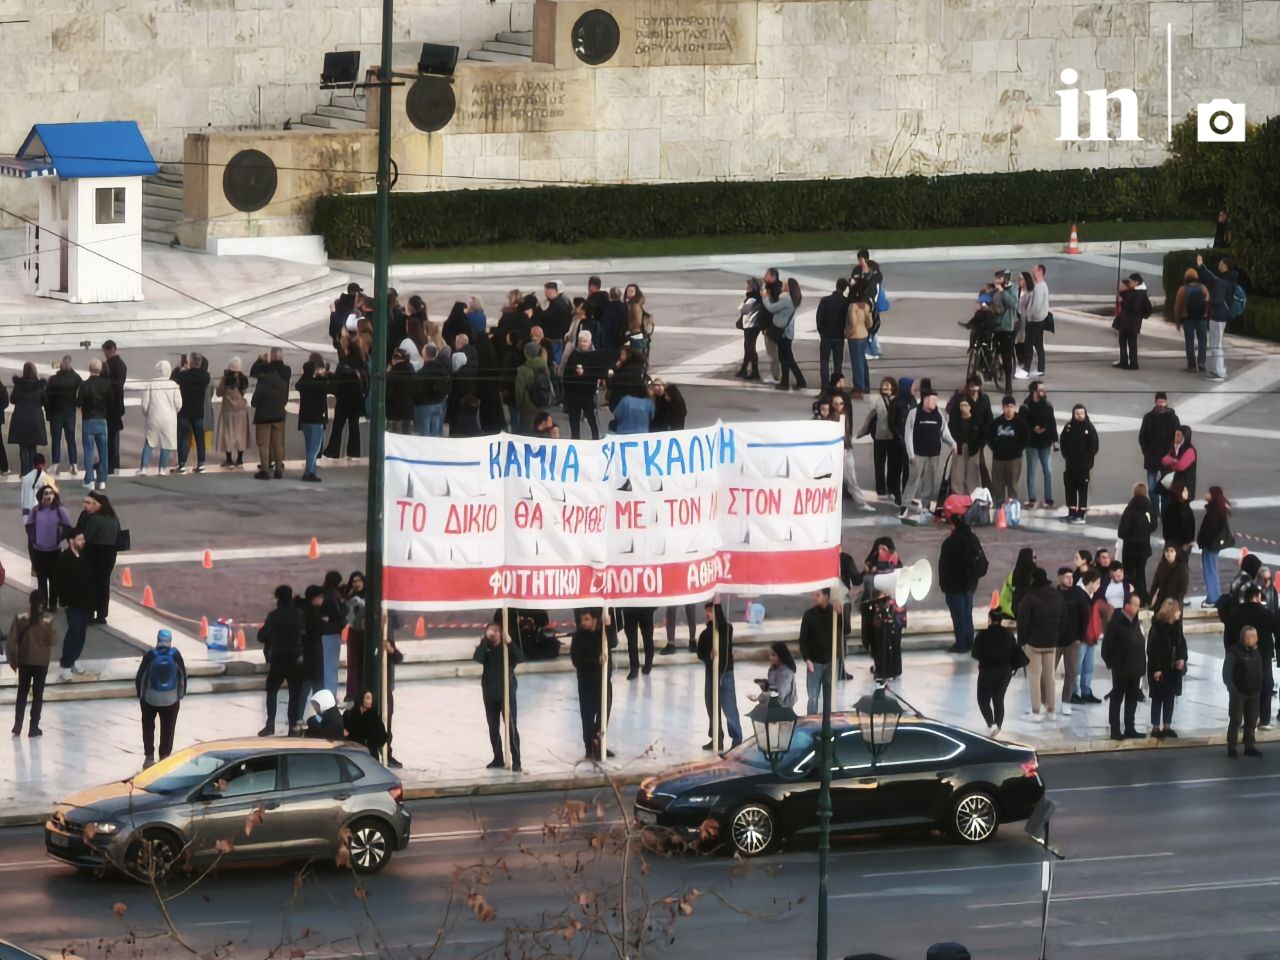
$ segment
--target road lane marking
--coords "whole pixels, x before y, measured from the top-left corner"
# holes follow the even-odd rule
[[[1034,866],[1038,867],[1046,861],[1037,860],[932,869],[927,868],[897,871],[868,873],[862,874],[862,878],[871,878],[943,873]],[[1083,858],[1067,858],[1058,865],[1086,863],[1144,859],[1174,856],[1173,851],[1125,855],[1117,855]]]
[[[1192,930],[1128,937],[1101,938],[1067,941],[1066,945],[1072,947],[1089,947],[1121,945],[1132,943],[1153,943],[1186,938],[1203,939],[1215,939],[1245,935],[1272,934],[1280,931],[1280,926],[1257,926],[1255,927],[1237,927],[1213,930],[1193,929]]]
[[[509,828],[496,827],[488,830],[474,829],[425,833],[415,833],[410,835],[410,842],[441,842],[460,839],[475,839],[515,833],[521,835],[540,834],[548,827],[553,827],[558,830],[585,830],[594,827],[610,827],[622,825],[626,821],[621,818],[604,821],[592,821],[574,825],[553,822],[525,825]]]
[[[1280,774],[1271,774],[1267,775],[1255,775],[1203,778],[1163,781],[1150,781],[1127,784],[1115,784],[1061,788],[1051,788],[1050,793],[1055,794],[1078,792],[1091,792],[1120,789],[1131,789],[1166,786],[1196,786],[1220,783],[1234,783],[1248,781],[1280,779]]]
[[[1190,893],[1280,886],[1280,878],[1264,878],[1209,882],[1140,890],[1127,890],[1099,893],[1068,895],[1053,895],[1051,903],[1056,903],[1104,900]],[[1034,905],[1040,905],[1043,901],[1038,898],[1033,900],[1010,901],[993,903],[967,904],[967,909],[987,909]]]

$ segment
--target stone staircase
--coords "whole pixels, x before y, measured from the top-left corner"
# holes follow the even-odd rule
[[[176,225],[183,219],[183,190],[184,174],[182,164],[161,163],[157,174],[143,180],[143,241],[172,246],[177,244],[175,233]]]
[[[331,98],[329,103],[317,106],[314,112],[302,115],[301,119],[288,123],[287,129],[353,130],[366,128],[366,116],[363,90],[357,94],[335,93]]]
[[[505,63],[531,62],[532,52],[533,36],[531,31],[518,32],[508,31],[499,33],[494,40],[482,43],[479,49],[470,51],[466,59],[473,61]]]

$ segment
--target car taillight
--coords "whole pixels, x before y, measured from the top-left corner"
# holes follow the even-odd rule
[[[403,788],[401,782],[397,782],[390,788],[389,792],[392,798],[397,805],[402,805],[404,801]]]
[[[1038,775],[1038,759],[1033,755],[1031,758],[1020,762],[1020,766],[1024,777],[1033,778]]]

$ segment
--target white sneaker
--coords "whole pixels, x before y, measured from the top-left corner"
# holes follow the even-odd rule
[[[876,511],[875,507],[869,503],[863,503],[858,509],[863,512],[872,513]]]
[[[1071,716],[1073,712],[1070,704],[1065,702],[1060,705],[1060,711],[1063,716]]]
[[[1044,371],[1037,371],[1034,376],[1038,379],[1044,379],[1045,375]]]
[[[1044,717],[1039,712],[1031,711],[1027,711],[1023,716],[1029,721],[1035,723],[1039,723],[1043,721]]]
[[[70,670],[61,669],[56,676],[57,682],[64,683],[72,682],[73,676]]]
[[[1014,374],[1014,378],[1021,380],[1029,379],[1030,375],[1028,371],[1018,368]]]
[[[91,672],[77,663],[70,670],[71,673],[78,676],[88,675]]]

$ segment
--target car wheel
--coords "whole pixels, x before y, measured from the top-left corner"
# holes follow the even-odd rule
[[[999,826],[998,810],[994,799],[988,792],[978,790],[966,793],[954,802],[948,829],[953,838],[959,842],[969,844],[977,844],[988,840],[994,836]]]
[[[367,819],[356,822],[350,829],[350,836],[347,843],[351,867],[356,873],[365,874],[377,872],[390,860],[394,844],[390,832],[386,826],[377,820]]]
[[[145,830],[129,846],[126,852],[124,865],[127,873],[135,879],[146,882],[161,882],[173,872],[182,850],[179,840],[167,831],[157,830]]]
[[[733,814],[730,821],[730,836],[734,849],[743,856],[752,857],[761,855],[769,851],[775,844],[777,837],[777,824],[773,811],[762,803],[748,803],[738,808]]]

